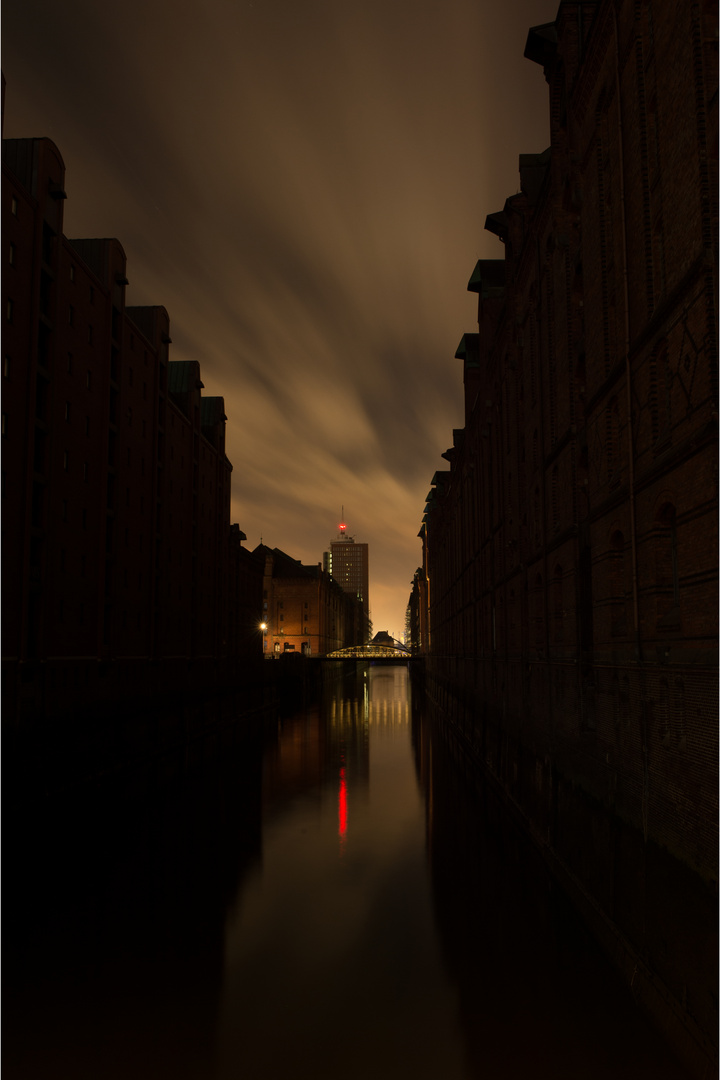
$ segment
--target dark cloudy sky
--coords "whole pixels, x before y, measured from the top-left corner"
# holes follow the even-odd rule
[[[96,0],[3,0],[2,66],[7,80],[4,137],[48,136],[57,144],[66,164],[65,234],[70,237],[117,236],[128,255],[129,304],[163,304],[171,315],[171,360],[199,359],[206,393],[224,396],[228,418],[227,452],[233,466],[233,518],[247,534],[249,548],[262,541],[306,562],[320,562],[344,509],[349,533],[370,546],[370,602],[374,629],[401,635],[412,576],[421,559],[419,530],[430,481],[463,418],[461,362],[453,358],[462,334],[476,328],[476,296],[465,289],[477,258],[502,258],[502,245],[484,229],[484,218],[518,190],[518,154],[541,152],[548,144],[547,94],[541,68],[522,58],[528,27],[555,19],[558,0],[176,0],[126,0],[121,6]]]

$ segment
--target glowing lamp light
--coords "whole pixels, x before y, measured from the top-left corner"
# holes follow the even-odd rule
[[[263,632],[264,631],[267,629],[267,625],[265,622],[261,622],[263,623],[260,623],[260,628]]]
[[[346,529],[346,524],[344,523],[340,523],[338,527],[341,532],[344,532]]]

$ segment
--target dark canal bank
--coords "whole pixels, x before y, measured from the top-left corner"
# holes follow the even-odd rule
[[[412,694],[407,666],[353,665],[329,670],[315,700],[249,733],[237,731],[212,752],[191,756],[183,769],[148,790],[113,794],[99,785],[31,803],[6,805],[4,836],[4,987],[3,1064],[6,1077],[26,1080],[192,1078],[201,1080],[350,1077],[507,1080],[624,1077],[680,1080],[682,1073],[549,877],[542,861],[487,790],[460,773],[419,692]]]

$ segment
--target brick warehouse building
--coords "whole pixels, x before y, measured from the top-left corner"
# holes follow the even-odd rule
[[[427,588],[428,686],[460,739],[525,823],[643,1005],[698,1074],[717,1059],[717,309],[717,30],[715,5],[604,1],[560,4],[556,21],[529,31],[525,56],[542,66],[549,89],[551,145],[546,153],[520,156],[520,189],[485,224],[505,246],[502,259],[478,262],[467,288],[478,294],[478,330],[464,336],[456,354],[464,370],[465,427],[454,432],[447,468],[434,474],[422,528],[423,562],[411,600],[417,609]]]
[[[354,596],[347,593],[320,564],[305,565],[278,549],[261,544],[254,550],[253,555],[264,560],[263,601],[263,653],[269,658],[291,653],[307,656],[320,656],[361,642],[365,620],[363,604]]]
[[[203,397],[199,363],[169,361],[169,316],[163,307],[126,307],[126,259],[117,239],[69,240],[63,235],[64,167],[59,151],[48,138],[3,141],[3,233],[7,261],[3,275],[3,388],[2,401],[3,691],[4,721],[62,713],[84,702],[111,701],[132,689],[137,695],[198,688],[209,678],[233,677],[261,657],[260,636],[248,632],[249,607],[255,606],[255,627],[260,616],[262,569],[241,546],[239,529],[230,530],[230,463],[225,454],[225,417],[222,397]]]

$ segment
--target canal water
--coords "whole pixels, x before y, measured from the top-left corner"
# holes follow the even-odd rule
[[[280,719],[271,731],[190,763],[181,782],[167,783],[154,800],[104,797],[97,791],[57,800],[34,819],[5,821],[3,1061],[5,1080],[183,1080],[475,1080],[680,1079],[683,1075],[546,873],[540,859],[479,782],[466,779],[409,681],[407,666],[356,664],[329,669],[317,700]]]

